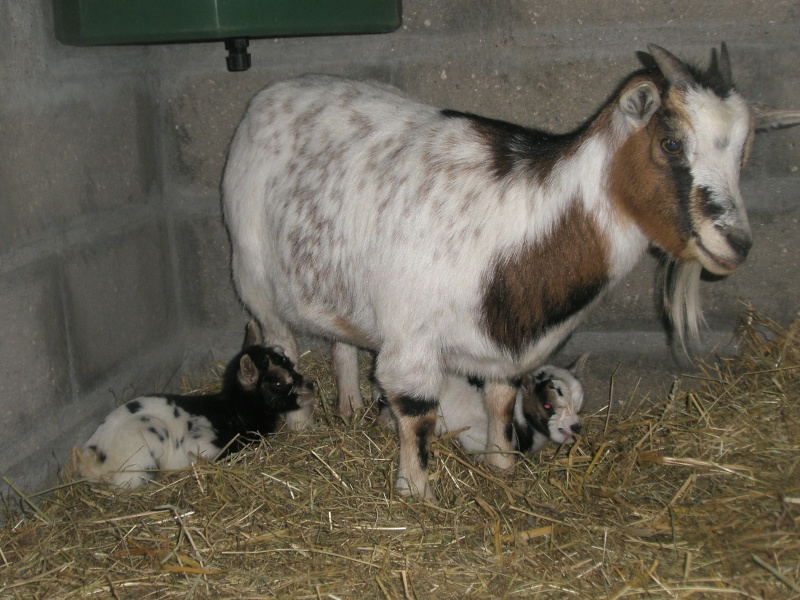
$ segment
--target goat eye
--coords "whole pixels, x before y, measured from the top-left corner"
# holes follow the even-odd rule
[[[662,150],[668,154],[673,155],[678,155],[682,153],[683,149],[681,142],[670,138],[666,138],[661,141],[661,146]]]
[[[275,381],[270,384],[270,386],[274,391],[279,392],[283,392],[288,389],[292,387],[293,384],[282,381]]]

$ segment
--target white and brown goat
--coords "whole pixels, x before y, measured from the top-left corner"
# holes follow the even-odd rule
[[[486,381],[484,396],[488,419],[486,462],[501,469],[513,465],[510,430],[516,390],[507,382],[543,363],[604,293],[630,271],[651,243],[683,266],[675,271],[677,298],[670,304],[674,320],[693,329],[699,310],[693,295],[702,267],[716,274],[728,274],[744,262],[753,241],[739,186],[740,168],[747,156],[758,115],[733,88],[726,50],[704,73],[691,68],[660,47],[649,46],[654,65],[629,77],[591,120],[572,134],[554,135],[491,119],[420,104],[387,87],[326,76],[308,76],[271,85],[253,98],[232,142],[222,184],[224,217],[231,238],[233,279],[240,298],[270,336],[268,342],[282,345],[293,360],[297,359],[296,331],[376,351],[376,375],[398,421],[400,453],[395,485],[398,491],[433,499],[427,472],[429,439],[435,428],[438,398],[448,374],[473,375]],[[309,413],[299,412],[293,424],[300,427]]]
[[[107,483],[113,487],[135,489],[155,478],[160,472],[184,468],[194,463],[198,457],[213,459],[241,449],[254,435],[265,435],[274,432],[281,414],[311,406],[315,397],[312,384],[303,380],[281,348],[260,346],[257,324],[249,322],[247,328],[243,349],[225,368],[220,393],[190,396],[167,394],[138,397],[113,410],[79,451],[75,453],[74,469],[79,476]]]

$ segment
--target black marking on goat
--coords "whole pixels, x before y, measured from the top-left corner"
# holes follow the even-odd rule
[[[550,402],[548,391],[548,389],[555,390],[559,395],[563,396],[563,393],[558,388],[554,386],[551,379],[547,379],[535,384],[534,388],[534,392],[545,413],[548,418],[554,414],[555,414],[555,410]]]
[[[472,114],[446,109],[441,111],[442,115],[448,118],[458,118],[467,120],[475,131],[485,143],[492,157],[492,171],[498,179],[506,177],[518,166],[528,169],[542,179],[547,177],[558,160],[565,155],[574,142],[576,134],[556,135],[542,131],[531,129],[503,121]]]
[[[471,375],[467,377],[468,383],[479,390],[483,390],[485,383],[484,379],[478,376]]]
[[[713,199],[711,192],[708,188],[701,186],[696,188],[695,192],[698,198],[698,206],[702,214],[706,217],[714,221],[725,214],[726,210],[725,208]]]
[[[150,421],[150,417],[146,416],[141,416],[140,419],[140,421],[146,423]]]
[[[428,469],[429,454],[428,441],[433,433],[435,426],[435,420],[425,419],[418,423],[415,430],[415,434],[417,438],[418,461],[423,471]]]
[[[693,231],[690,206],[693,183],[693,178],[689,165],[684,161],[678,160],[674,160],[669,162],[676,188],[676,193],[677,199],[681,208],[679,215],[683,232],[689,232]]]
[[[692,170],[684,153],[676,155],[664,155],[670,168],[675,189],[675,194],[680,207],[678,214],[680,229],[686,238],[693,228],[690,209],[693,184]],[[680,140],[681,138],[674,123],[680,120],[673,109],[666,108],[657,114],[658,123],[665,137]]]
[[[173,410],[173,415],[175,419],[176,419],[180,418],[181,414],[180,409],[179,410],[176,406]]]
[[[515,431],[517,436],[518,450],[523,453],[527,453],[532,448],[534,440],[534,431],[526,418],[526,423],[514,424]]]
[[[194,427],[195,423],[194,419],[190,419],[187,423],[187,431],[192,431],[193,427]]]
[[[91,444],[93,445],[88,446],[88,449],[94,452],[99,463],[103,463],[107,460],[107,456],[105,452],[99,451],[97,445]]]
[[[126,406],[128,410],[131,414],[135,414],[141,410],[142,404],[138,400],[134,400],[127,403]]]
[[[504,428],[504,436],[508,442],[513,442],[514,438],[514,427],[513,422],[508,422]]]
[[[393,405],[399,414],[397,416],[422,417],[436,411],[438,404],[437,400],[424,397],[414,396],[408,396],[402,395],[395,398]]]
[[[166,439],[166,434],[167,434],[166,430],[162,430],[160,433],[155,427],[151,426],[148,429],[148,431],[157,437],[160,443],[164,443]]]
[[[532,390],[532,395],[529,402],[523,402],[523,410],[526,424],[531,430],[527,432],[523,432],[523,436],[529,436],[533,437],[533,430],[537,431],[549,439],[550,436],[548,422],[550,417],[555,414],[555,410],[550,402],[547,388],[554,389],[551,378],[544,378],[542,379],[536,379],[533,386],[526,388]],[[524,452],[522,441],[520,441],[520,450]],[[532,438],[527,447],[529,449],[533,442]],[[518,437],[521,431],[518,428]]]
[[[693,65],[687,64],[688,69],[694,78],[697,84],[704,88],[708,89],[721,98],[725,99],[734,91],[735,87],[732,81],[726,81],[722,75],[716,62],[714,60],[707,70],[703,70]]]

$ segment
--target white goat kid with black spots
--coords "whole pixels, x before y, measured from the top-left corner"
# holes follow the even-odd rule
[[[582,429],[579,413],[584,403],[583,386],[578,378],[585,365],[588,355],[584,354],[566,369],[550,365],[544,365],[513,382],[516,392],[512,423],[513,431],[512,446],[515,451],[529,456],[538,451],[547,442],[558,444],[572,444]],[[484,382],[473,378],[448,376],[441,391],[435,434],[442,435],[448,432],[457,432],[457,439],[464,450],[482,460],[488,448],[488,416],[483,399]],[[387,405],[381,408],[381,420],[385,422],[393,421]]]
[[[233,139],[222,183],[224,217],[231,237],[233,279],[240,298],[270,336],[269,342],[284,346],[290,359],[298,358],[294,330],[377,352],[376,377],[397,419],[400,446],[396,490],[434,499],[428,480],[429,441],[436,424],[437,402],[448,375],[473,376],[486,380],[484,398],[488,419],[486,463],[502,469],[514,462],[511,429],[516,390],[508,382],[542,364],[600,297],[627,274],[652,242],[684,267],[675,270],[677,300],[671,304],[675,320],[693,327],[699,309],[692,295],[702,267],[721,275],[735,270],[745,259],[753,239],[739,188],[739,172],[751,142],[755,113],[732,87],[727,52],[704,73],[695,72],[662,48],[650,46],[654,67],[631,75],[592,120],[572,134],[557,136],[486,118],[423,105],[388,87],[324,76],[310,76],[274,84],[254,97]],[[299,414],[294,423],[300,426],[308,415]]]
[[[579,414],[584,402],[584,390],[578,379],[589,355],[584,354],[566,369],[545,364],[515,381],[516,392],[512,422],[513,429],[512,448],[522,454],[531,455],[549,441],[558,444],[572,444],[582,429]],[[446,432],[459,431],[457,437],[464,450],[482,460],[484,452],[491,449],[488,445],[488,415],[483,400],[484,382],[470,378],[448,376],[439,399],[439,409],[435,434],[440,435]]]
[[[584,403],[584,390],[579,378],[589,357],[585,353],[566,369],[545,364],[511,383],[517,389],[512,421],[513,431],[513,449],[523,454],[530,455],[537,451],[549,440],[557,444],[572,444],[582,428],[579,415]],[[434,433],[439,436],[449,432],[457,432],[457,438],[463,449],[481,460],[487,449],[488,415],[483,400],[483,390],[485,382],[476,378],[450,375],[445,380],[438,402],[438,417]],[[396,429],[396,425],[390,408],[383,397],[377,384],[373,381],[373,399],[380,407],[379,422]]]
[[[79,476],[101,481],[120,488],[135,489],[155,478],[159,472],[180,469],[195,463],[198,457],[213,459],[241,449],[252,434],[265,435],[274,432],[281,414],[310,406],[315,396],[312,384],[303,380],[281,348],[260,346],[257,324],[249,322],[243,349],[228,365],[223,376],[222,389],[219,393],[193,396],[168,394],[139,397],[120,406],[110,413],[76,455],[75,470]]]

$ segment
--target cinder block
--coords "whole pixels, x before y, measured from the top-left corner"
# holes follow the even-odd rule
[[[45,62],[42,48],[44,35],[41,19],[41,8],[30,6],[34,3],[13,0],[0,3],[0,37],[4,42],[0,46],[0,72],[5,78],[19,77],[23,74],[30,75],[42,69]],[[4,89],[4,95],[10,90]]]
[[[9,465],[14,460],[16,447],[25,439],[41,435],[39,424],[40,417],[62,409],[72,403],[73,393],[70,382],[68,352],[58,280],[58,268],[53,260],[31,265],[4,276],[0,280],[0,366],[0,464]]]
[[[570,131],[592,116],[614,90],[620,80],[639,66],[634,59],[623,61],[603,61],[556,60],[534,64],[505,60],[490,53],[480,53],[480,60],[445,60],[436,63],[408,64],[398,69],[396,80],[398,85],[414,96],[434,105],[475,113],[557,133]]]
[[[582,28],[636,23],[642,28],[649,26],[668,24],[673,32],[682,26],[693,28],[699,24],[716,24],[720,27],[729,24],[733,14],[738,22],[749,22],[760,24],[779,22],[798,17],[797,4],[790,0],[782,0],[760,3],[747,0],[733,0],[723,3],[696,2],[692,1],[662,2],[621,1],[596,3],[579,0],[568,0],[560,2],[538,2],[531,0],[512,0],[508,2],[495,2],[495,13],[498,26],[513,24],[518,28],[533,27],[541,29],[562,29],[576,32]],[[457,2],[453,2],[452,11],[457,12]]]
[[[150,223],[119,235],[96,239],[69,254],[64,268],[67,294],[66,308],[73,342],[76,374],[82,388],[88,389],[100,378],[112,370],[124,359],[134,357],[143,350],[163,342],[177,329],[170,278],[171,262],[163,230],[158,225]]]
[[[742,44],[731,46],[732,61],[737,88],[751,102],[758,102],[785,109],[800,110],[800,73],[796,66],[800,60],[800,44],[781,44],[779,52],[771,45]],[[795,128],[760,133],[756,136],[750,159],[742,176],[749,178],[761,176],[800,178],[800,128]]]
[[[649,254],[645,254],[634,269],[614,288],[609,292],[587,316],[585,324],[582,328],[598,331],[603,330],[609,331],[617,329],[627,330],[638,329],[650,330],[660,328],[662,324],[660,299],[657,295],[657,260]]]
[[[230,247],[227,235],[220,219],[197,218],[181,222],[175,229],[179,266],[177,271],[181,279],[181,299],[184,313],[195,327],[213,328],[229,328],[236,330],[243,327],[247,316],[236,296],[230,275]]]
[[[711,318],[721,307],[736,306],[737,312],[745,306],[740,302],[749,303],[770,317],[784,324],[800,316],[800,271],[797,258],[800,247],[800,197],[798,192],[796,207],[784,213],[769,215],[758,215],[758,219],[752,222],[754,238],[754,244],[747,261],[734,273],[723,280],[713,284],[707,284],[707,309]]]
[[[170,89],[168,103],[170,130],[167,142],[167,149],[172,172],[177,173],[179,183],[187,189],[197,192],[205,192],[219,189],[227,151],[236,127],[252,97],[271,82],[311,72],[320,72],[362,79],[389,80],[389,68],[347,63],[343,61],[330,65],[322,65],[315,69],[311,65],[299,66],[297,70],[289,68],[274,69],[266,73],[255,69],[244,74],[233,74],[216,71],[181,82],[178,87]]]
[[[499,11],[496,1],[474,0],[431,2],[417,1],[403,2],[403,23],[400,32],[414,32],[420,34],[428,34],[476,32],[485,32],[496,19],[493,15],[499,12],[506,14],[504,10]]]
[[[0,136],[3,140],[3,159],[0,163],[0,196],[5,200],[3,218],[0,222],[0,253],[52,228],[59,228],[76,217],[126,204],[147,202],[149,193],[155,184],[156,169],[153,107],[144,90],[138,85],[79,84],[73,83],[69,95],[63,88],[53,95],[62,98],[57,101],[47,101],[17,110],[0,113]]]

